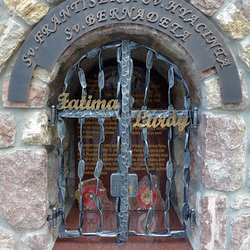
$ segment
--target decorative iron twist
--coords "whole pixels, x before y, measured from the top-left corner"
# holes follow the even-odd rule
[[[59,187],[59,194],[58,199],[62,206],[59,214],[63,214],[59,227],[59,237],[73,237],[89,235],[94,235],[110,237],[118,236],[118,243],[127,239],[129,235],[135,235],[183,237],[187,237],[187,221],[189,217],[195,218],[192,210],[190,213],[188,202],[188,191],[190,179],[190,174],[189,170],[190,162],[189,141],[191,122],[185,129],[184,154],[183,179],[184,189],[184,201],[182,207],[183,230],[175,231],[170,231],[170,221],[169,217],[170,199],[170,193],[174,169],[172,159],[172,145],[173,130],[171,126],[168,130],[168,147],[169,159],[166,165],[166,177],[167,175],[166,190],[165,211],[164,215],[166,232],[155,232],[149,233],[149,225],[152,220],[154,214],[153,183],[152,175],[149,171],[148,161],[149,151],[147,139],[147,127],[142,127],[142,135],[145,165],[148,176],[151,198],[151,205],[147,214],[145,234],[140,234],[129,230],[129,213],[128,190],[128,171],[132,162],[131,137],[132,128],[131,123],[131,118],[135,118],[139,111],[137,110],[132,110],[134,100],[131,94],[131,79],[133,72],[133,61],[131,58],[131,51],[142,47],[148,50],[146,60],[146,68],[145,89],[143,105],[141,109],[147,111],[147,117],[156,118],[169,118],[173,113],[174,107],[171,100],[172,96],[171,91],[174,85],[174,79],[182,82],[185,90],[184,103],[184,110],[180,111],[176,111],[177,116],[184,115],[189,115],[189,119],[193,116],[197,117],[197,112],[193,115],[191,108],[191,104],[188,87],[178,68],[171,59],[142,44],[125,40],[120,42],[110,43],[103,46],[99,46],[80,58],[68,71],[64,81],[63,92],[64,94],[72,80],[77,69],[78,71],[78,76],[82,91],[82,97],[87,95],[87,84],[85,74],[81,67],[82,61],[99,56],[99,72],[98,77],[99,99],[102,99],[102,91],[104,87],[103,51],[117,46],[118,79],[117,88],[117,98],[120,108],[116,110],[58,110],[58,119],[57,124],[58,136],[60,140],[60,171],[57,175]],[[117,172],[121,177],[121,195],[116,199],[117,231],[106,231],[102,230],[102,225],[103,221],[101,200],[97,194],[98,182],[103,168],[102,153],[102,147],[105,139],[104,122],[106,117],[115,117],[117,120]],[[79,217],[79,226],[78,230],[67,231],[64,212],[65,208],[65,190],[66,186],[64,170],[63,147],[62,143],[66,133],[63,117],[74,118],[78,118],[80,127],[80,140],[78,144],[79,155],[78,172],[78,176],[80,183],[80,197],[81,211]],[[96,205],[101,215],[101,221],[96,233],[83,233],[82,229],[84,217],[84,206],[82,192],[81,181],[84,175],[85,164],[84,157],[82,131],[85,119],[89,117],[96,117],[100,126],[100,142],[98,148],[98,158],[94,174],[96,181],[96,188],[94,199]],[[169,105],[167,110],[147,110],[150,87],[150,72],[153,66],[153,57],[161,61],[170,67],[168,71],[168,97]],[[144,118],[143,122],[144,124],[148,121]]]

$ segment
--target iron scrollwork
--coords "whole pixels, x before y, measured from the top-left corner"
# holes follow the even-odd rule
[[[117,51],[118,76],[117,91],[116,97],[118,101],[119,109],[115,110],[56,110],[53,106],[50,120],[52,126],[55,124],[57,115],[57,126],[58,136],[60,140],[60,171],[57,175],[59,187],[59,201],[62,206],[59,210],[53,210],[53,215],[49,216],[48,219],[53,219],[54,227],[57,216],[62,215],[59,227],[59,237],[74,237],[91,235],[95,235],[103,237],[118,237],[117,244],[121,244],[131,236],[150,236],[182,238],[187,237],[187,220],[190,218],[191,229],[193,227],[194,219],[194,210],[189,209],[188,201],[190,176],[189,168],[190,164],[189,139],[191,126],[197,128],[198,119],[197,108],[192,110],[188,87],[180,71],[171,59],[144,45],[134,42],[125,40],[97,47],[79,59],[69,70],[64,80],[63,93],[65,93],[77,70],[79,80],[82,90],[82,97],[87,96],[87,83],[84,71],[81,67],[81,63],[85,60],[99,56],[99,72],[98,77],[99,99],[102,99],[102,91],[104,87],[103,52],[108,49],[116,47]],[[143,143],[145,166],[148,176],[151,197],[151,205],[147,213],[145,233],[138,233],[129,229],[129,205],[128,198],[137,195],[137,193],[129,194],[129,185],[133,185],[137,190],[137,176],[128,172],[132,162],[131,137],[132,128],[131,119],[136,117],[140,111],[132,109],[134,100],[131,94],[131,79],[133,71],[133,61],[131,57],[131,52],[142,47],[147,50],[146,63],[145,91],[143,105],[140,110],[147,111],[147,118],[167,118],[172,116],[174,111],[174,106],[171,100],[173,87],[176,79],[183,84],[185,90],[184,103],[184,109],[175,111],[177,116],[185,115],[189,116],[189,124],[185,128],[184,151],[183,181],[184,189],[184,201],[182,207],[183,230],[174,231],[170,231],[170,220],[169,216],[170,202],[170,193],[174,170],[172,156],[172,148],[173,128],[169,126],[168,133],[168,141],[169,159],[166,165],[166,174],[167,178],[165,194],[165,209],[164,213],[165,223],[165,232],[149,232],[149,225],[152,220],[154,214],[153,183],[152,175],[149,170],[148,162],[149,150],[147,139],[147,127],[143,126],[141,135]],[[65,212],[65,185],[63,147],[62,143],[66,133],[64,121],[64,117],[71,118],[78,118],[80,129],[80,139],[78,145],[79,155],[78,172],[79,184],[84,176],[85,165],[83,147],[82,129],[86,118],[91,117],[98,118],[98,122],[100,127],[100,142],[98,148],[98,158],[94,172],[94,176],[96,179],[96,191],[94,196],[94,200],[101,216],[100,224],[96,233],[86,233],[82,232],[84,216],[84,206],[82,194],[82,188],[80,184],[80,206],[79,226],[78,230],[66,231]],[[102,229],[102,206],[101,201],[97,193],[98,182],[103,168],[102,153],[102,147],[105,139],[104,122],[107,117],[115,117],[117,120],[117,173],[111,174],[111,194],[116,197],[117,231],[106,231]],[[167,110],[147,110],[150,86],[150,72],[153,66],[153,57],[154,57],[169,66],[168,75],[168,96],[169,104]],[[146,124],[147,119],[143,119],[143,124]],[[120,187],[117,188],[116,182],[120,183]]]

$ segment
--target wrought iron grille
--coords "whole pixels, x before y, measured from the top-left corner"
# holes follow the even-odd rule
[[[58,198],[62,207],[59,209],[54,208],[53,213],[47,219],[53,219],[53,226],[56,227],[57,221],[57,217],[61,214],[61,219],[59,225],[59,237],[75,237],[91,235],[95,235],[105,237],[118,237],[116,243],[120,244],[131,236],[143,236],[166,237],[183,238],[187,237],[187,222],[190,217],[190,226],[193,227],[194,219],[194,210],[189,208],[188,201],[189,191],[190,173],[189,169],[190,163],[189,140],[191,127],[197,128],[197,109],[192,110],[188,87],[180,71],[171,59],[142,44],[135,42],[126,40],[99,46],[83,56],[70,68],[64,80],[63,93],[65,93],[77,70],[82,92],[82,97],[87,96],[87,84],[84,72],[80,65],[84,60],[99,57],[99,72],[98,76],[99,98],[102,101],[102,92],[105,83],[103,65],[103,51],[113,48],[117,48],[118,79],[116,96],[119,106],[118,110],[72,110],[66,109],[57,111],[54,105],[52,109],[51,125],[55,125],[57,116],[57,126],[58,136],[60,140],[60,153],[59,158],[60,170],[57,174],[57,179],[59,186],[59,193]],[[132,110],[134,100],[131,94],[131,80],[133,69],[133,61],[131,57],[132,50],[136,50],[142,47],[147,50],[146,63],[146,71],[144,100],[140,111],[147,111],[147,118],[167,118],[173,116],[174,106],[171,102],[172,90],[176,79],[183,84],[185,90],[184,103],[184,110],[176,110],[176,117],[185,116],[189,117],[189,125],[185,127],[183,179],[184,191],[184,200],[182,206],[182,210],[183,230],[171,231],[169,214],[170,204],[170,193],[174,169],[171,154],[171,145],[173,134],[173,128],[169,126],[168,133],[168,147],[169,159],[166,164],[166,175],[167,177],[165,195],[165,207],[164,216],[165,232],[149,232],[149,224],[151,223],[154,213],[153,182],[148,163],[149,149],[147,139],[147,126],[143,127],[141,134],[143,142],[144,156],[145,165],[147,173],[151,195],[151,205],[147,213],[145,233],[138,233],[129,229],[129,203],[128,199],[131,195],[129,192],[129,183],[138,181],[135,175],[128,173],[132,161],[131,138],[132,126],[131,119],[136,118],[140,110]],[[79,226],[77,230],[67,230],[65,220],[65,192],[66,184],[64,170],[63,142],[66,132],[64,118],[78,118],[80,129],[80,140],[78,144],[79,155],[78,172],[79,184],[84,176],[85,165],[83,147],[83,141],[82,132],[85,119],[90,117],[98,118],[98,122],[100,127],[100,140],[98,148],[98,158],[94,172],[94,176],[96,179],[96,190],[94,196],[94,200],[101,217],[100,224],[95,233],[86,233],[82,232],[82,228],[84,219],[84,211],[82,189],[80,184],[80,205]],[[116,207],[117,227],[117,231],[107,231],[102,229],[103,220],[102,205],[100,198],[97,194],[98,182],[103,169],[102,152],[102,147],[105,139],[104,122],[107,117],[115,117],[117,120],[117,173],[113,173],[111,177],[111,194],[116,197]],[[153,66],[153,55],[157,59],[169,66],[168,73],[168,96],[169,104],[166,110],[148,110],[148,100],[150,88],[150,72]],[[121,186],[113,185],[118,180]],[[143,119],[145,125],[148,119]]]

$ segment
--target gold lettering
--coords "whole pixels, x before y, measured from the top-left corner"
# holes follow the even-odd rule
[[[153,120],[151,124],[151,127],[155,128],[159,126],[159,124],[160,126],[162,121],[161,120],[157,118],[153,118]],[[158,122],[158,123],[157,124],[157,122]]]
[[[88,98],[89,99],[86,104],[85,108],[87,109],[85,110],[90,110],[92,106],[91,103],[92,95],[89,95]]]
[[[85,110],[86,108],[86,106],[84,106],[86,102],[86,96],[83,96],[80,102],[80,106],[79,106],[81,110]]]
[[[166,127],[164,126],[166,119],[167,118],[159,118],[160,123],[160,127],[162,128]]]
[[[106,108],[105,105],[106,107],[106,100],[102,100],[102,102],[99,98],[98,100],[93,100],[92,103],[91,107],[94,107],[96,105],[95,109],[97,110],[101,108],[103,110],[107,109]]]
[[[190,124],[190,122],[187,122],[189,118],[190,117],[186,116],[183,121],[184,122],[180,123],[178,123],[179,127],[178,129],[180,132],[184,130],[184,128]],[[178,121],[179,122],[179,118]]]
[[[76,110],[77,110],[81,107],[78,106],[79,102],[79,100],[77,99],[73,99],[69,102],[68,107],[68,109],[71,110],[75,109]]]
[[[117,107],[118,100],[111,99],[110,102],[109,100],[106,106],[106,109],[110,110],[114,109],[112,110],[116,110],[120,107]]]
[[[118,98],[117,100],[114,100],[113,103],[112,109],[114,110],[118,110],[120,106],[117,106],[118,102]]]
[[[107,102],[105,99],[103,100],[97,99],[99,100],[94,99],[92,100],[93,95],[89,95],[87,98],[88,99],[86,103],[86,97],[87,96],[83,96],[81,100],[77,99],[68,100],[69,94],[70,93],[63,93],[59,95],[58,100],[59,104],[57,105],[57,109],[60,110],[64,109],[75,110],[79,110],[77,109],[84,110],[100,110],[98,109],[107,110],[105,109],[112,110],[118,110],[119,106],[118,105],[118,99],[114,100],[115,99],[111,99],[108,103]],[[79,103],[80,101],[80,105]]]
[[[146,111],[142,110],[144,111],[140,111],[137,116],[136,121],[133,125],[133,127],[138,127],[142,128],[146,126],[146,124],[140,124],[140,123],[142,120],[147,118],[147,116]],[[143,112],[143,116],[142,114]]]
[[[133,125],[133,128],[137,127],[141,128],[145,127],[150,128],[155,128],[159,126],[162,128],[167,127],[174,127],[178,126],[179,127],[178,129],[179,131],[183,131],[185,127],[189,125],[190,124],[189,120],[188,122],[189,116],[184,117],[184,119],[183,120],[183,116],[179,116],[178,119],[178,121],[176,121],[176,110],[173,110],[173,115],[166,120],[166,118],[153,118],[149,117],[147,118],[147,114],[146,111],[143,110],[139,112],[137,116],[136,121]],[[148,119],[146,124],[142,124],[144,119]]]
[[[67,108],[67,104],[69,101],[68,99],[69,93],[62,93],[58,96],[58,100],[59,104],[57,105],[57,109],[60,110],[65,109]]]

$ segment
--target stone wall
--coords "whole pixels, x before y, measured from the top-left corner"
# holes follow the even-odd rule
[[[249,140],[250,126],[248,98],[250,73],[250,0],[186,0],[197,8],[215,24],[224,36],[233,54],[240,74],[243,96],[242,104],[222,104],[220,83],[215,70],[211,69],[205,72],[200,72],[189,54],[176,42],[168,36],[154,29],[137,25],[112,25],[96,30],[90,34],[85,34],[68,48],[60,57],[51,72],[39,67],[34,72],[29,91],[29,97],[27,103],[16,103],[7,101],[9,78],[20,46],[36,23],[53,8],[62,2],[62,0],[0,0],[0,92],[2,96],[0,106],[0,249],[51,249],[53,242],[51,223],[46,220],[51,207],[57,203],[57,189],[55,175],[58,170],[58,149],[55,129],[51,130],[48,126],[49,107],[62,88],[62,80],[69,66],[79,58],[78,51],[86,51],[97,45],[120,38],[136,40],[158,50],[169,56],[177,63],[189,85],[193,105],[198,105],[200,123],[197,132],[193,131],[190,145],[191,159],[190,207],[194,207],[196,212],[195,228],[189,231],[189,237],[195,249],[250,249],[250,173]],[[182,162],[178,156],[182,149],[181,144],[183,137],[180,133],[175,140],[175,149],[177,170],[181,170]],[[71,188],[74,175],[69,166],[73,160],[72,152],[68,150],[65,171],[70,180],[68,184]],[[64,145],[65,150],[71,148],[69,136]],[[179,171],[174,178],[177,185],[182,177]],[[177,196],[181,203],[182,191],[177,188]],[[73,192],[69,187],[69,193]]]

